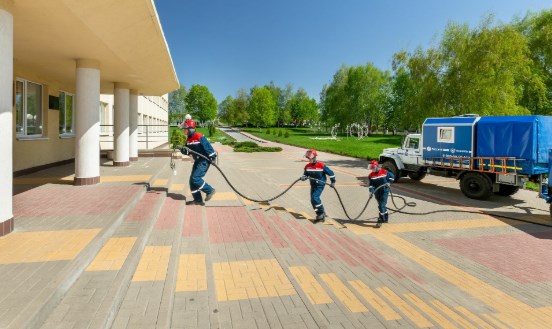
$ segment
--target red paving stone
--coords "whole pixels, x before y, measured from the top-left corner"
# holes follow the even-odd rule
[[[528,283],[549,282],[552,275],[552,232],[529,234],[518,234],[495,236],[488,236],[469,238],[438,239],[433,241],[448,249],[479,263],[520,283]]]
[[[153,209],[155,205],[158,201],[161,196],[161,192],[149,191],[142,198],[134,208],[133,210],[125,220],[125,221],[130,222],[139,221],[143,221],[151,218]]]
[[[118,211],[137,193],[144,188],[139,186],[113,187],[99,187],[89,188],[85,186],[56,186],[54,187],[33,189],[16,195],[13,198],[14,215],[19,219],[23,217],[58,216],[65,216],[69,215],[73,216],[92,215],[110,214]]]
[[[327,260],[335,260],[336,256],[321,243],[316,238],[313,233],[308,231],[305,227],[296,222],[292,221],[291,220],[290,224],[303,238],[304,240],[309,242],[314,249],[318,253]],[[311,229],[316,230],[314,227]]]
[[[174,229],[176,226],[180,209],[180,208],[185,202],[177,200],[171,198],[167,198],[164,203],[160,214],[155,224],[154,229]]]
[[[375,248],[360,238],[355,238],[356,241],[370,257],[371,261],[383,269],[387,273],[393,275],[398,278],[408,277],[413,280],[421,284],[425,283],[427,281],[422,278],[411,271],[407,269],[400,265],[388,256],[379,250]]]
[[[331,250],[338,255],[340,260],[341,260],[350,266],[354,267],[358,267],[359,263],[353,258],[348,254],[343,251],[339,246],[339,244],[334,241],[331,237],[325,234],[320,230],[313,230],[314,234],[322,241],[327,245],[328,245]]]
[[[260,225],[265,233],[269,238],[273,247],[278,248],[284,248],[289,246],[287,242],[283,238],[274,226],[269,222],[264,214],[260,211],[252,211],[253,214],[257,221]]]
[[[338,242],[341,246],[343,248],[349,253],[354,256],[361,261],[361,263],[370,269],[375,272],[381,272],[384,271],[369,259],[369,254],[365,252],[365,251],[361,246],[356,244],[351,238],[347,239],[343,234],[343,237],[328,230],[324,230],[324,232]]]
[[[199,206],[187,206],[185,212],[184,223],[182,235],[188,237],[199,237],[203,235],[202,223],[202,208]]]
[[[286,223],[285,221],[278,216],[270,216],[273,221],[284,234],[296,249],[303,255],[308,254],[312,254],[313,252],[310,247],[307,246],[291,229]]]
[[[214,244],[219,243],[245,242],[254,241],[260,241],[264,240],[261,234],[246,211],[243,207],[207,207],[207,215],[209,234],[209,241]]]

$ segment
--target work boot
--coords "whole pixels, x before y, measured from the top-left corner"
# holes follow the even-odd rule
[[[206,204],[202,201],[193,200],[193,201],[186,202],[186,205],[198,205],[203,206]]]
[[[205,201],[209,201],[213,196],[215,194],[216,190],[213,188],[211,192],[212,193],[207,194],[205,198]]]
[[[376,225],[376,228],[380,228],[381,227],[383,222],[384,222],[383,216],[380,214],[379,213],[378,218]]]
[[[316,223],[321,222],[325,222],[325,213],[318,213],[316,217],[314,222]]]
[[[388,223],[388,221],[389,215],[387,211],[383,216],[383,221],[384,223]]]

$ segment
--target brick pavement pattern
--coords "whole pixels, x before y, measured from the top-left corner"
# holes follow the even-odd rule
[[[552,328],[552,278],[550,253],[552,230],[547,205],[530,191],[520,191],[511,198],[495,197],[484,203],[464,198],[455,180],[428,176],[420,183],[403,178],[392,192],[418,204],[407,211],[424,215],[391,213],[390,223],[376,230],[377,207],[371,203],[359,222],[348,221],[335,194],[328,187],[322,197],[329,217],[326,223],[313,224],[307,184],[302,182],[272,203],[256,204],[239,197],[212,167],[206,178],[218,192],[205,206],[185,205],[191,198],[187,183],[192,163],[178,160],[175,176],[167,158],[141,158],[126,168],[113,167],[109,161],[102,164],[100,185],[80,187],[70,185],[72,167],[65,166],[14,179],[15,232],[0,238],[0,328],[427,328]],[[221,167],[240,192],[255,199],[271,198],[302,174],[304,149],[284,145],[281,153],[240,154],[216,143]],[[333,168],[338,178],[337,189],[345,199],[348,212],[356,215],[367,201],[365,161],[320,152],[319,158]],[[487,215],[493,213],[525,221]]]

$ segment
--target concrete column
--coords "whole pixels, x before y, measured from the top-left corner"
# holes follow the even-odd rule
[[[129,166],[129,85],[125,83],[117,82],[115,83],[114,98],[114,147],[113,166]]]
[[[13,208],[13,126],[13,35],[13,17],[12,13],[13,5],[13,1],[0,0],[0,142],[0,172],[3,173],[0,177],[0,237],[13,231],[14,227]]]
[[[92,185],[100,182],[100,164],[99,160],[100,154],[100,117],[99,113],[100,97],[100,64],[98,61],[89,59],[77,59],[76,64],[76,86],[75,109],[75,177],[74,181],[75,185]]]
[[[130,161],[138,161],[138,132],[137,128],[138,122],[138,94],[136,90],[131,89],[130,92],[129,118],[129,157]]]

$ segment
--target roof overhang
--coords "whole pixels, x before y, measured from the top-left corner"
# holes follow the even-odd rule
[[[153,0],[50,0],[46,1],[26,0],[13,0],[14,31],[14,63],[16,67],[23,67],[35,74],[58,82],[60,86],[74,86],[76,79],[76,59],[91,59],[100,62],[101,93],[113,93],[113,82],[126,83],[141,94],[148,95],[162,95],[179,88],[179,84],[170,54],[155,7]]]

